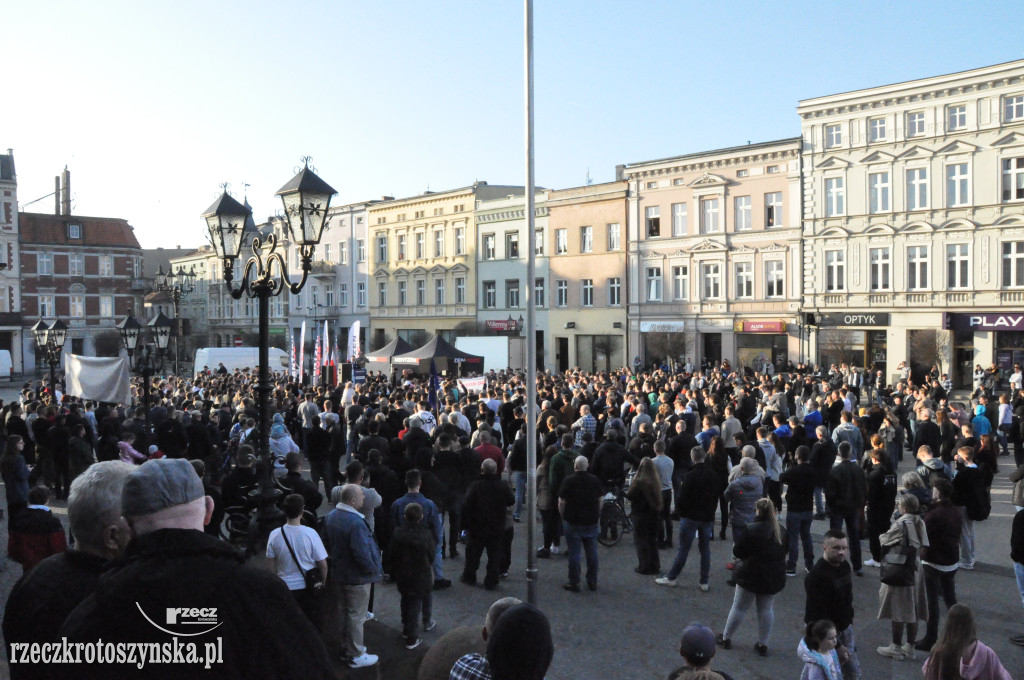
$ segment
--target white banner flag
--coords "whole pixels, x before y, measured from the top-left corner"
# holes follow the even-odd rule
[[[66,394],[84,399],[111,403],[129,405],[131,396],[129,363],[127,357],[90,357],[71,354],[65,354]]]
[[[459,381],[464,385],[469,392],[474,393],[482,393],[486,388],[486,377],[478,377],[476,378],[465,378]]]
[[[349,363],[354,361],[360,356],[360,345],[359,341],[360,329],[360,321],[355,320],[350,328],[348,342],[348,351],[347,355]]]

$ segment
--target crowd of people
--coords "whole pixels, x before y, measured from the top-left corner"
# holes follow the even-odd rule
[[[922,656],[924,678],[1009,678],[990,648],[977,641],[971,610],[957,599],[956,573],[976,566],[975,526],[991,512],[991,484],[1012,444],[1015,519],[1009,542],[1024,605],[1024,398],[1019,366],[1006,381],[982,380],[971,396],[957,402],[937,370],[915,380],[903,365],[897,384],[844,365],[823,368],[800,365],[759,375],[735,372],[725,363],[696,368],[684,361],[679,369],[538,375],[535,432],[528,432],[526,377],[514,372],[491,374],[482,393],[471,393],[458,380],[442,380],[435,391],[411,373],[392,380],[377,373],[361,384],[306,388],[284,374],[275,376],[267,414],[278,520],[265,544],[272,570],[254,568],[221,529],[231,514],[258,512],[257,482],[265,472],[256,452],[259,422],[251,373],[203,370],[190,379],[170,376],[153,384],[146,411],[140,384],[133,385],[131,404],[99,404],[63,395],[58,384],[26,385],[18,401],[0,406],[1,472],[7,493],[11,557],[25,567],[4,615],[5,642],[118,640],[152,642],[163,632],[145,614],[177,607],[216,607],[228,677],[332,677],[331,653],[355,669],[379,663],[364,641],[364,623],[373,617],[375,589],[393,583],[400,595],[402,643],[411,651],[434,626],[433,593],[453,587],[444,572],[463,551],[459,587],[475,586],[484,561],[483,588],[494,591],[509,574],[516,528],[526,517],[527,441],[538,444],[537,503],[542,539],[539,560],[567,551],[566,591],[599,590],[598,538],[613,530],[599,519],[605,494],[623,495],[630,506],[638,572],[664,587],[678,587],[695,539],[700,558],[697,588],[711,591],[711,541],[731,536],[732,557],[727,566],[733,603],[718,635],[701,622],[686,627],[679,649],[687,663],[670,678],[730,678],[709,666],[717,648],[729,650],[748,610],[756,608],[756,655],[772,653],[773,598],[802,573],[806,597],[806,635],[787,641],[804,678],[861,678],[853,609],[853,584],[871,568],[881,581],[877,618],[891,621],[891,637],[876,653],[899,662]],[[482,639],[451,631],[428,651],[419,677],[543,678],[554,654],[546,616],[536,608],[502,599],[488,613]],[[67,499],[72,545],[46,503],[52,498]],[[287,626],[287,634],[273,636],[259,623],[271,616]],[[13,677],[41,677],[39,669],[12,663]],[[815,522],[828,529],[817,549],[810,535]],[[660,552],[675,550],[664,566]]]

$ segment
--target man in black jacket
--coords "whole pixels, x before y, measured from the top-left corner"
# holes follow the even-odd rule
[[[969,570],[974,569],[975,557],[975,522],[987,519],[991,510],[991,502],[988,489],[992,480],[991,474],[978,467],[974,461],[975,449],[968,447],[962,447],[957,451],[956,464],[956,472],[952,482],[952,504],[961,508],[962,520],[960,567]]]
[[[813,496],[816,484],[816,473],[807,460],[809,452],[807,446],[798,446],[795,451],[796,465],[780,474],[780,482],[787,485],[786,502],[786,529],[788,536],[788,557],[786,571],[787,575],[796,576],[796,565],[800,541],[803,545],[805,564],[805,571],[809,572],[813,564],[813,550],[810,535],[812,520]]]
[[[831,530],[841,530],[844,521],[849,535],[849,546],[853,570],[859,576],[863,575],[861,557],[860,534],[860,511],[864,506],[866,494],[866,478],[863,469],[850,459],[852,448],[849,442],[843,441],[838,446],[840,463],[831,470],[826,490],[826,494]]]
[[[598,565],[597,545],[598,529],[602,499],[602,485],[595,476],[587,471],[588,461],[584,456],[580,455],[573,460],[573,474],[568,476],[562,481],[558,493],[558,509],[564,523],[568,554],[568,571],[569,581],[562,587],[571,592],[580,592],[580,554],[581,548],[586,551],[587,565],[586,578],[589,590],[594,591],[597,587]]]
[[[915,643],[915,649],[929,652],[937,640],[939,620],[938,598],[941,591],[947,609],[957,603],[955,581],[959,558],[959,548],[962,523],[960,512],[950,501],[953,486],[948,479],[936,478],[932,486],[933,503],[924,518],[929,545],[922,547],[921,554],[928,607],[926,636]]]
[[[815,507],[815,513],[813,518],[817,520],[826,519],[824,500],[824,490],[827,485],[830,473],[837,455],[837,450],[835,445],[828,436],[828,430],[826,426],[820,424],[816,429],[817,440],[811,448],[809,462],[816,475],[814,495]]]
[[[461,580],[464,584],[475,585],[482,551],[487,550],[487,563],[484,584],[489,591],[497,587],[499,578],[503,535],[505,530],[507,508],[515,503],[514,494],[506,482],[499,477],[496,463],[491,459],[485,459],[481,464],[481,478],[473,482],[467,491],[463,507],[464,527],[467,533],[465,564]]]
[[[693,465],[683,481],[679,496],[679,512],[681,517],[679,533],[679,545],[677,554],[673,564],[666,576],[656,579],[654,583],[673,587],[678,585],[676,580],[685,565],[696,533],[701,560],[699,587],[704,592],[709,591],[709,579],[711,558],[710,547],[715,512],[719,501],[720,482],[715,472],[706,464],[707,454],[700,445],[693,447],[690,454]]]
[[[917,427],[913,442],[912,451],[916,452],[923,446],[928,446],[932,452],[938,452],[941,448],[942,440],[942,436],[940,427],[932,421],[934,415],[931,409],[922,409],[918,415]]]
[[[852,575],[851,567],[846,557],[851,542],[841,530],[831,529],[825,535],[823,557],[816,562],[804,582],[806,596],[805,607],[805,623],[827,619],[834,623],[838,634],[837,651],[842,666],[843,678],[850,680],[859,680],[861,676],[860,665],[857,655],[853,624],[854,617]]]

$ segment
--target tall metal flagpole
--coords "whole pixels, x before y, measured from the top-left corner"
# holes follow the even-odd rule
[[[525,0],[525,101],[526,129],[525,133],[526,175],[527,261],[526,305],[527,387],[526,421],[527,451],[527,585],[527,602],[536,605],[537,558],[535,554],[537,513],[536,501],[537,437],[537,354],[535,324],[535,252],[534,131],[533,88],[534,80],[533,57],[533,0]]]

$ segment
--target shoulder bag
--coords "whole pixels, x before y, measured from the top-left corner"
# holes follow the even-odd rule
[[[324,584],[324,580],[319,569],[315,567],[309,571],[303,570],[292,547],[285,531],[285,526],[281,526],[281,533],[283,538],[296,565],[303,576],[306,587],[306,589],[312,593],[318,593],[322,591]]]
[[[902,539],[901,543],[885,548],[883,552],[880,577],[882,583],[890,586],[901,587],[914,586],[917,567],[917,549],[910,544],[904,527],[902,531]]]

